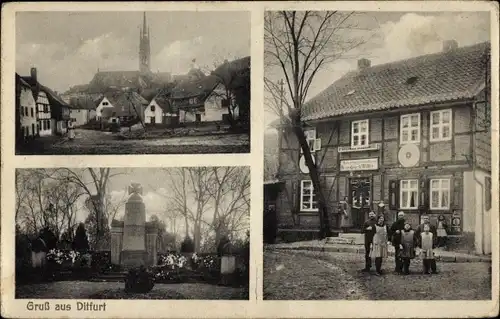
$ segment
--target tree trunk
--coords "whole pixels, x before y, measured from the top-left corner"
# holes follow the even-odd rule
[[[300,146],[303,152],[304,159],[309,170],[309,175],[311,179],[313,186],[315,192],[318,198],[318,209],[320,224],[320,239],[331,236],[331,227],[330,225],[328,208],[326,204],[326,200],[324,195],[317,168],[312,159],[312,155],[310,151],[309,146],[305,137],[304,131],[300,125],[300,121],[294,115],[293,124],[293,130],[295,134],[298,139]]]

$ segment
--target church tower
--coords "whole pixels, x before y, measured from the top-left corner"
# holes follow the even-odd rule
[[[144,11],[143,21],[143,25],[140,31],[140,35],[139,58],[139,69],[141,73],[150,73],[150,36],[149,27],[147,27],[146,17],[146,13]]]

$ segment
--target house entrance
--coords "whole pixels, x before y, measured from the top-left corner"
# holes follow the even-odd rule
[[[366,214],[369,212],[371,203],[371,182],[369,178],[353,178],[349,180],[349,202],[351,205],[351,211],[353,224],[353,228],[356,229],[361,230],[364,223]]]

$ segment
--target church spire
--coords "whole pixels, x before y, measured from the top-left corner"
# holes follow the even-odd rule
[[[149,38],[150,31],[147,22],[146,14],[144,11],[143,16],[143,21],[142,30],[140,30],[140,34],[139,57],[139,69],[142,73],[146,73],[150,72],[150,36]]]

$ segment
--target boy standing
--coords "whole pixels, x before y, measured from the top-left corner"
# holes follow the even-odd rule
[[[398,273],[403,274],[409,275],[409,270],[411,259],[415,258],[415,249],[417,244],[416,241],[415,231],[411,227],[410,223],[405,223],[404,228],[400,235],[400,243],[399,248],[401,260],[402,265],[399,265]]]
[[[435,243],[436,239],[434,235],[431,231],[430,225],[424,224],[423,228],[423,232],[420,233],[419,244],[421,251],[421,255],[423,259],[423,270],[424,274],[431,274],[429,273],[437,274],[436,263],[433,249],[435,248]]]

